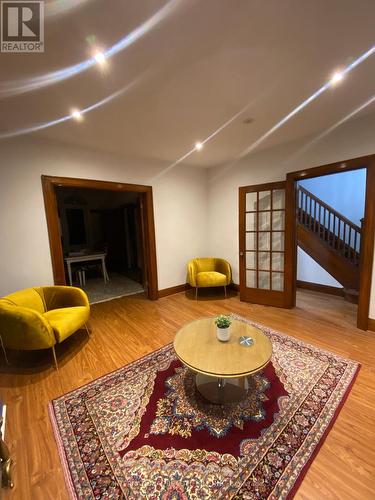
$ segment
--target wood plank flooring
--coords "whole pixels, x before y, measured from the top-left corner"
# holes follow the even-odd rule
[[[0,354],[0,395],[7,405],[6,439],[14,459],[13,473],[15,485],[13,490],[4,491],[4,499],[41,500],[66,499],[67,495],[57,450],[46,406],[50,400],[130,362],[172,341],[176,330],[186,322],[199,317],[234,312],[316,345],[361,362],[362,367],[352,391],[334,426],[309,470],[296,496],[297,499],[354,499],[363,500],[375,498],[375,333],[358,331],[355,326],[356,306],[345,301],[341,298],[304,290],[298,292],[297,308],[288,310],[242,303],[234,292],[225,300],[219,291],[209,292],[204,289],[196,302],[192,291],[184,292],[152,302],[140,295],[123,298],[93,306],[90,324],[92,331],[90,338],[82,330],[57,348],[60,371],[53,369],[52,355],[49,351],[33,353],[10,352],[11,367],[7,367]]]

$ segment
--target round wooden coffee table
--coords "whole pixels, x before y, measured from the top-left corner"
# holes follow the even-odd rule
[[[200,393],[211,402],[220,404],[236,402],[244,398],[249,387],[248,377],[263,369],[270,361],[272,354],[272,344],[266,335],[257,328],[237,320],[233,320],[231,327],[231,339],[227,342],[220,342],[216,336],[215,318],[201,318],[183,326],[177,333],[174,340],[174,349],[181,362],[196,373],[196,384]]]

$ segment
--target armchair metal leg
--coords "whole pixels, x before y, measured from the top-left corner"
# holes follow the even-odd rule
[[[90,338],[90,332],[88,328],[87,324],[85,324],[84,327],[89,338]]]
[[[57,371],[59,371],[56,355],[54,346],[52,346],[52,350],[55,366]]]
[[[10,365],[10,363],[7,357],[7,355],[3,342],[1,335],[0,336],[0,341],[1,345],[4,355],[5,359],[7,364]]]
[[[195,298],[197,301],[198,297],[198,287],[196,287],[195,290]]]
[[[227,298],[227,293],[226,286],[224,286],[224,290],[225,298]]]

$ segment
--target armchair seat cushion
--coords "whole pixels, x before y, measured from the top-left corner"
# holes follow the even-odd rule
[[[197,273],[196,277],[197,287],[204,287],[227,286],[227,276],[219,272],[213,271],[206,271]]]
[[[56,342],[60,343],[76,331],[83,327],[89,319],[89,309],[84,306],[76,306],[74,307],[66,307],[49,311],[43,314],[44,318],[48,321],[52,328],[56,337]]]

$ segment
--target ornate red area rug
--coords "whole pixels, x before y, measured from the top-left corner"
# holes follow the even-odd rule
[[[252,322],[271,339],[273,346],[272,362],[261,372],[252,377],[247,397],[240,403],[227,406],[213,405],[202,398],[195,388],[194,374],[178,361],[170,345],[51,402],[50,413],[71,498],[88,499],[161,499],[165,500],[210,499],[284,499],[292,496],[335,419],[349,392],[359,368],[357,363],[317,348]]]

